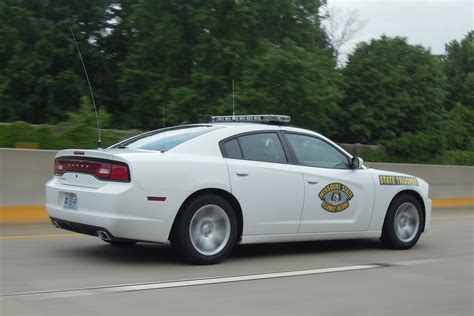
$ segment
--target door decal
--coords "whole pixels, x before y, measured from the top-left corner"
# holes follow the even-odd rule
[[[379,175],[379,181],[380,185],[411,185],[418,186],[418,182],[416,177],[404,176],[397,176],[383,175]]]
[[[321,206],[326,211],[334,213],[343,211],[349,207],[349,202],[352,198],[354,196],[352,191],[348,187],[343,184],[339,183],[330,183],[323,188],[318,195],[322,201]]]

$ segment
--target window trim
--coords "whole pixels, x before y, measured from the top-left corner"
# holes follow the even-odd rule
[[[223,139],[219,141],[219,147],[223,158],[228,159],[251,161],[280,164],[294,164],[294,160],[292,155],[289,149],[285,139],[280,130],[261,130],[255,131],[245,132],[228,137]],[[242,147],[240,143],[239,138],[245,136],[261,134],[276,134],[279,140],[283,150],[287,162],[273,162],[260,160],[246,159],[243,152]],[[243,158],[233,158],[229,157],[224,145],[227,142],[232,140],[236,138],[242,157]]]
[[[316,135],[309,134],[301,132],[286,131],[282,131],[283,136],[286,143],[287,143],[288,149],[291,154],[294,164],[301,166],[313,168],[329,169],[338,170],[352,170],[351,165],[351,161],[352,157],[349,156],[338,148],[326,140]],[[347,161],[348,167],[343,169],[339,168],[335,168],[318,166],[311,166],[303,164],[300,163],[295,153],[291,144],[286,136],[287,134],[291,134],[298,135],[315,138],[325,143],[340,153],[345,157]]]

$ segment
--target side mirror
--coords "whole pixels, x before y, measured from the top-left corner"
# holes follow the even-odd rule
[[[363,166],[363,159],[359,157],[354,156],[351,161],[351,168],[354,169],[361,169]]]

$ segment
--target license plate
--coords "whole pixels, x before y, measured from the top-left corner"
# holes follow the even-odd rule
[[[77,210],[77,195],[73,193],[65,193],[64,203],[63,205],[64,209]]]

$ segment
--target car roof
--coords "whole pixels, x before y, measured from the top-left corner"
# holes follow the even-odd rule
[[[170,128],[174,128],[183,127],[183,128],[190,127],[194,127],[217,126],[221,126],[229,128],[233,128],[245,126],[251,127],[256,128],[254,127],[259,127],[264,130],[273,129],[273,130],[277,129],[290,130],[305,132],[319,134],[316,132],[307,129],[301,128],[295,126],[283,124],[270,124],[266,123],[246,122],[212,122],[208,123],[199,123],[187,124],[177,125]]]
[[[311,134],[320,136],[324,137],[324,136],[314,131],[310,130],[289,125],[269,124],[264,123],[242,122],[225,122],[221,123],[215,123],[203,124],[210,126],[224,126],[230,128],[234,128],[239,127],[239,129],[243,127],[248,127],[252,130],[260,129],[265,130],[279,130],[277,129],[283,130],[304,133]]]
[[[190,140],[174,148],[171,152],[180,153],[196,153],[222,156],[219,148],[216,144],[227,139],[229,139],[241,134],[264,131],[280,131],[278,130],[304,134],[317,137],[336,147],[350,157],[352,155],[346,151],[336,143],[324,136],[316,132],[306,129],[285,125],[267,124],[263,123],[245,122],[220,122],[216,123],[191,124],[185,125],[189,127],[193,126],[198,127],[209,126],[222,127],[208,133],[206,133]]]
[[[314,131],[306,129],[284,124],[283,125],[279,124],[255,123],[256,122],[214,122],[210,123],[204,123],[190,124],[186,124],[175,126],[176,127],[182,126],[183,127],[195,127],[214,126],[218,126],[225,127],[231,129],[237,129],[242,133],[247,127],[249,131],[268,130],[282,130],[295,132],[300,133],[311,134],[319,137],[326,138],[325,136]]]
[[[272,124],[249,122],[213,122],[211,123],[183,124],[169,128],[170,130],[183,128],[202,127],[221,127],[209,133],[206,133],[183,143],[177,146],[171,150],[172,152],[201,153],[220,155],[220,150],[216,152],[215,144],[225,139],[233,137],[240,134],[263,131],[275,131],[279,130],[310,135],[323,139],[337,147],[343,152],[350,156],[352,156],[337,144],[323,135],[313,131],[306,129],[285,125]]]

